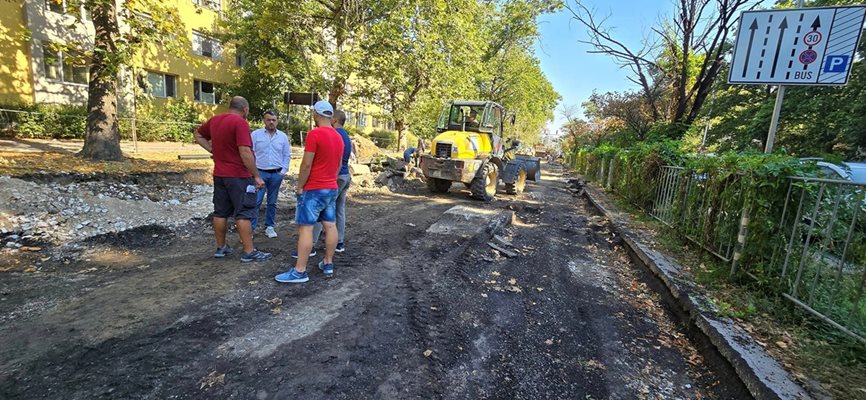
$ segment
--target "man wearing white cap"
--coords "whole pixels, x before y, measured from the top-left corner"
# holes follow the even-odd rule
[[[313,117],[317,127],[306,134],[305,152],[301,162],[298,180],[296,218],[299,231],[296,266],[274,278],[279,282],[290,283],[303,283],[309,280],[306,267],[313,244],[313,228],[318,223],[322,223],[326,236],[326,253],[324,258],[318,265],[326,278],[334,275],[333,259],[338,240],[335,205],[338,193],[337,175],[342,165],[342,159],[344,144],[342,137],[332,126],[331,120],[334,114],[334,109],[328,101],[322,100],[314,104]]]

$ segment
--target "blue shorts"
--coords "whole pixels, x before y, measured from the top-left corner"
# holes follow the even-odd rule
[[[297,195],[296,222],[299,225],[314,225],[318,222],[336,222],[336,211],[335,206],[338,193],[338,189],[322,189],[318,190],[306,191],[301,194]]]

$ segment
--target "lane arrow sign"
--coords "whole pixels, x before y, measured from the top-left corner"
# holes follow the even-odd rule
[[[742,77],[746,77],[750,57],[756,30],[758,29],[757,19],[754,19],[750,27],[750,35],[747,49],[746,54],[745,62],[743,66]]]
[[[817,32],[817,30],[821,25],[820,20],[820,16],[816,16],[816,17],[812,24],[811,23],[812,32]],[[809,64],[804,63],[803,68],[804,71],[808,69],[809,65]],[[809,44],[807,50],[812,50],[813,46],[812,44]]]
[[[779,37],[775,54],[771,73],[770,77],[773,78],[775,75],[778,63],[779,57],[780,52],[784,36],[785,31],[788,27],[787,21],[787,17],[784,17],[779,26],[780,34],[779,32]]]

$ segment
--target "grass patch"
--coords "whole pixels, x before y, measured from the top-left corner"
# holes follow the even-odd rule
[[[629,215],[634,228],[649,232],[660,250],[678,262],[693,280],[718,307],[720,315],[734,319],[749,332],[767,352],[785,366],[799,382],[813,391],[825,391],[835,398],[844,399],[866,399],[866,346],[809,315],[770,288],[757,283],[747,277],[730,280],[730,264],[723,262],[687,239],[671,231],[668,227],[621,198],[607,193],[619,210]]]

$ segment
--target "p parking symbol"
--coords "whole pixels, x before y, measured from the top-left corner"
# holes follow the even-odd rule
[[[850,57],[847,55],[835,55],[831,56],[827,56],[823,70],[824,73],[841,73],[846,71]]]

